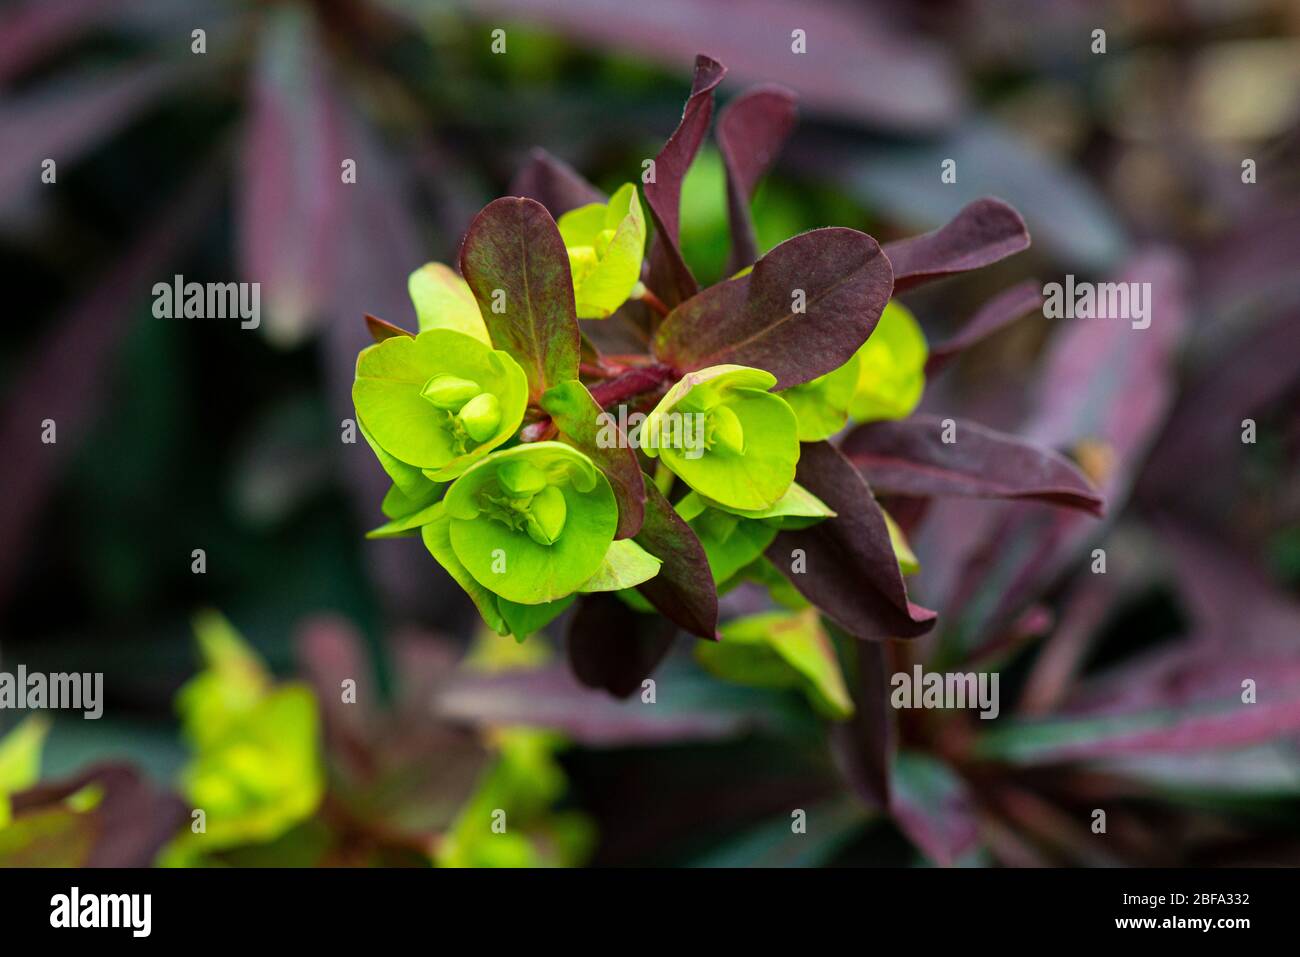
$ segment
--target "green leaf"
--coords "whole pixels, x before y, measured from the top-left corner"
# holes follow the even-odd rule
[[[575,289],[576,314],[579,319],[606,319],[626,301],[640,278],[646,238],[646,224],[634,184],[628,183],[615,192],[607,204],[592,203],[570,211],[561,216],[557,224],[567,250]]]
[[[798,421],[798,437],[800,442],[809,442],[827,439],[845,427],[849,416],[849,410],[858,387],[860,372],[860,354],[856,354],[838,369],[816,379],[784,391],[778,394],[792,407]]]
[[[417,313],[419,331],[424,332],[433,329],[450,329],[471,336],[490,347],[491,342],[476,300],[467,283],[448,266],[436,262],[426,264],[410,274],[407,287]]]
[[[496,605],[510,632],[520,642],[530,635],[540,631],[567,609],[576,598],[576,594],[555,601],[532,605],[519,604],[496,596]]]
[[[451,486],[444,501],[450,518],[450,542],[460,562],[480,585],[497,595],[522,604],[536,604],[567,597],[597,573],[613,539],[618,520],[618,508],[608,479],[586,455],[560,442],[538,442],[501,451],[472,467]],[[502,469],[522,464],[544,476],[544,490],[521,495],[510,488],[511,472]]]
[[[683,497],[683,502],[694,496],[701,498],[707,504],[750,519],[770,521],[778,527],[804,527],[811,522],[793,524],[786,520],[803,519],[819,520],[834,517],[836,513],[817,497],[797,482],[792,482],[783,496],[765,509],[749,510],[730,508],[693,493]]]
[[[446,486],[427,479],[420,473],[425,485],[421,487],[421,493],[413,497],[407,494],[396,484],[390,487],[381,504],[381,512],[391,520],[397,520],[418,512],[440,499]]]
[[[649,456],[659,455],[668,468],[698,492],[730,508],[757,510],[772,506],[790,487],[800,453],[794,411],[779,397],[765,391],[777,381],[769,372],[740,366],[721,365],[689,373],[673,386],[647,418],[640,433],[641,448]]]
[[[695,655],[702,665],[720,678],[746,685],[778,688],[789,687],[801,690],[820,714],[841,721],[853,714],[853,704],[845,684],[833,643],[822,625],[816,608],[796,613],[771,612],[735,620],[721,625],[721,642],[695,645]]]
[[[352,396],[368,439],[386,455],[408,466],[424,470],[428,478],[440,480],[452,479],[512,436],[521,423],[527,402],[527,387],[523,371],[506,352],[490,349],[472,337],[446,329],[434,329],[412,338],[396,337],[366,348],[359,356]],[[475,397],[491,396],[496,414],[495,426],[486,433],[478,432],[479,416],[470,422],[466,411],[474,401],[461,393],[449,399],[445,385],[449,381],[460,382],[465,391],[479,390]],[[402,481],[381,455],[381,462],[406,494],[414,497],[423,493],[403,471]]]
[[[882,507],[881,512],[884,517],[889,536],[890,542],[903,574],[908,575],[914,574],[920,571],[920,563],[910,546],[905,535],[901,529],[888,513]]]
[[[446,512],[445,502],[440,502],[434,507],[432,520],[421,527],[422,538],[428,551],[469,596],[486,624],[499,635],[504,636],[512,633],[499,608],[496,595],[480,584],[459,560],[450,540],[450,517]]]
[[[508,196],[487,205],[470,224],[461,252],[461,271],[475,296],[494,345],[511,355],[525,371],[529,396],[535,400],[553,385],[578,378],[580,335],[575,313],[572,279],[563,240],[545,207],[533,200]]]
[[[924,367],[928,353],[928,347],[921,328],[910,311],[892,299],[886,306],[875,330],[858,351],[859,373],[857,387],[850,406],[850,415],[857,422],[904,418],[915,409],[921,398],[925,383]]]
[[[403,537],[416,533],[422,527],[435,519],[438,513],[436,509],[440,502],[436,501],[424,507],[401,517],[393,519],[386,523],[365,533],[368,539],[379,539]]]
[[[579,590],[585,593],[621,590],[634,587],[657,576],[662,562],[630,539],[612,541],[599,570]]]

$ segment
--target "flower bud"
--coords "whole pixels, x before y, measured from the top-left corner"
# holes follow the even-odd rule
[[[502,465],[497,474],[498,480],[502,487],[514,496],[523,497],[534,495],[546,487],[546,476],[541,470],[527,461],[513,460]]]
[[[532,498],[526,514],[526,531],[531,539],[541,545],[552,545],[559,537],[564,527],[567,514],[567,506],[561,490],[555,486],[548,486]]]
[[[421,391],[421,395],[436,407],[456,412],[470,400],[482,392],[481,388],[473,381],[448,374],[439,374],[430,378]]]
[[[710,439],[725,449],[740,455],[744,453],[744,432],[742,424],[734,411],[726,405],[718,405],[709,412]]]
[[[501,406],[496,396],[490,393],[481,393],[464,404],[457,417],[467,434],[477,442],[485,441],[495,433],[501,421]]]

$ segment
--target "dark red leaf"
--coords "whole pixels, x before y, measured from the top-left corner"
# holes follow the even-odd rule
[[[556,220],[570,210],[587,204],[607,202],[607,197],[566,163],[541,148],[535,148],[530,154],[528,161],[517,172],[508,189],[508,195],[530,198],[542,203]]]
[[[834,446],[821,442],[802,445],[795,480],[825,502],[838,516],[805,529],[780,532],[765,554],[802,594],[843,629],[859,639],[914,638],[931,630],[937,613],[910,602],[883,515],[869,487],[851,463]],[[806,571],[794,571],[795,551],[802,551]]]
[[[415,334],[409,331],[370,314],[365,314],[364,319],[367,329],[376,343],[392,338],[405,336],[413,338]]]
[[[650,257],[650,281],[653,291],[670,307],[689,298],[698,291],[698,284],[682,257],[679,244],[681,184],[708,131],[713,109],[713,91],[725,75],[726,67],[703,54],[696,58],[692,87],[680,123],[654,161],[654,181],[643,185],[643,191],[656,227],[656,234]]]
[[[849,359],[873,331],[891,292],[890,265],[873,238],[852,229],[832,227],[801,234],[777,246],[755,264],[752,273],[710,287],[673,310],[663,323],[654,343],[658,357],[678,369],[689,370],[725,363],[734,363],[768,370],[778,377],[777,389],[790,388],[836,369]],[[800,297],[805,311],[795,312]]]
[[[642,682],[653,673],[669,650],[678,629],[672,622],[658,615],[638,613],[612,593],[597,593],[581,597],[570,623],[567,638],[568,660],[575,676],[586,686],[604,690],[619,698],[629,697],[641,688]]]
[[[794,127],[797,118],[796,97],[792,92],[780,86],[768,85],[749,90],[728,105],[720,114],[715,136],[727,171],[728,209],[732,248],[725,274],[729,276],[758,258],[758,248],[749,205],[759,182],[769,169]]]
[[[927,377],[932,376],[948,365],[957,355],[1025,315],[1041,308],[1043,300],[1039,284],[1031,280],[1014,286],[985,303],[952,337],[930,348],[925,370]]]
[[[890,666],[888,645],[883,642],[855,643],[848,652],[856,656],[857,682],[852,685],[855,710],[850,720],[833,724],[830,730],[831,750],[837,766],[855,792],[873,810],[884,810],[890,806],[890,773],[896,748],[896,724],[894,711],[889,702]]]
[[[922,283],[956,273],[981,268],[1028,248],[1030,240],[1024,221],[1015,209],[997,198],[983,198],[968,204],[950,222],[930,233],[886,244],[883,250],[893,266],[894,293],[898,294]]]
[[[461,271],[478,301],[493,344],[509,353],[525,370],[534,401],[550,387],[578,377],[580,340],[575,311],[573,284],[564,243],[550,214],[543,205],[532,199],[507,197],[494,201],[484,208],[471,224],[460,254]]]
[[[619,522],[616,538],[632,538],[641,528],[644,515],[646,494],[643,476],[634,450],[615,420],[606,415],[583,383],[573,380],[553,387],[542,396],[541,406],[551,417],[561,434],[592,459],[611,482],[619,508]],[[607,422],[617,433],[618,441],[614,446],[598,440]]]
[[[1032,499],[1100,515],[1104,506],[1101,497],[1077,467],[1057,452],[965,420],[955,420],[954,442],[943,442],[944,420],[936,416],[917,414],[905,420],[875,422],[857,427],[845,439],[841,448],[878,494],[991,498]]]
[[[638,591],[662,613],[690,633],[702,638],[716,639],[718,612],[716,588],[704,549],[695,534],[648,477],[644,482],[646,504],[643,525],[634,540],[662,562],[658,575],[638,587]]]

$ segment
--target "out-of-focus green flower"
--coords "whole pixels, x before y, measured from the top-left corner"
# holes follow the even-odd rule
[[[849,408],[850,416],[857,422],[900,419],[910,414],[920,401],[925,385],[924,369],[928,353],[928,347],[921,328],[909,310],[892,299],[886,306],[876,328],[854,356],[858,361],[858,383]]]
[[[799,454],[798,425],[794,412],[782,398],[767,391],[777,380],[767,371],[735,365],[719,365],[689,373],[673,386],[646,419],[640,431],[640,446],[647,455],[660,457],[666,466],[695,490],[726,507],[758,511],[772,505],[786,493],[792,483]]]
[[[608,317],[626,301],[639,281],[646,237],[646,224],[634,184],[628,183],[615,192],[607,204],[593,203],[572,210],[562,215],[556,224],[566,247],[575,288],[577,318],[599,319]]]
[[[360,352],[353,392],[360,428],[399,490],[411,500],[429,495],[428,481],[450,481],[513,436],[521,422],[528,399],[525,372],[507,353],[490,348],[471,336],[447,329],[432,329],[413,337],[393,336]]]
[[[11,819],[10,795],[35,785],[39,777],[41,756],[45,739],[49,730],[49,720],[41,716],[31,716],[22,721],[0,741],[0,829],[6,827]]]
[[[205,852],[273,840],[314,813],[324,792],[324,778],[319,750],[317,704],[309,688],[299,683],[275,684],[263,664],[223,617],[210,611],[196,618],[195,629],[206,668],[181,688],[176,699],[184,736],[194,754],[182,773],[181,789],[192,807],[203,812],[204,830],[184,832],[161,856],[162,864],[197,863]]]

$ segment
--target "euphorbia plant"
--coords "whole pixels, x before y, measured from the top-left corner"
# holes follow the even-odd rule
[[[722,65],[701,55],[681,122],[648,169],[641,186],[655,232],[649,246],[637,187],[629,182],[609,199],[546,153],[536,153],[507,196],[484,207],[468,229],[456,271],[431,263],[410,277],[419,333],[369,317],[376,343],[359,355],[354,396],[360,426],[394,483],[383,509],[390,521],[373,535],[420,534],[433,557],[465,588],[490,628],[523,639],[578,602],[570,630],[569,657],[581,680],[627,694],[661,658],[678,629],[719,645],[701,660],[729,679],[807,688],[825,715],[842,718],[850,709],[825,621],[862,640],[917,637],[931,628],[936,614],[910,601],[903,574],[916,569],[902,529],[882,510],[859,470],[829,441],[849,423],[906,418],[921,399],[929,350],[916,319],[890,296],[921,282],[988,264],[1028,246],[1021,217],[999,200],[979,200],[935,233],[884,246],[857,230],[831,226],[801,234],[758,256],[747,201],[792,127],[793,96],[769,86],[738,98],[721,116],[716,134],[727,171],[734,275],[701,290],[679,248],[681,182],[708,133]],[[718,594],[743,583],[755,584],[778,610],[719,629]],[[936,360],[1029,308],[1020,296],[932,358]],[[596,346],[612,324],[646,345],[640,353],[611,355]],[[1067,465],[1052,474],[1086,497],[1087,482]]]

